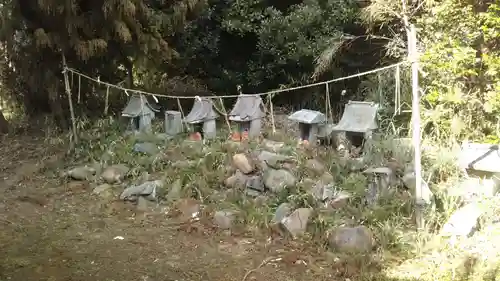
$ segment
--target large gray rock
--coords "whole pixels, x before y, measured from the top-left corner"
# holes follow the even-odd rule
[[[305,165],[306,169],[307,169],[315,174],[320,175],[321,175],[326,172],[326,167],[319,161],[315,159],[310,159],[306,161]]]
[[[251,159],[246,155],[242,153],[238,153],[240,154],[235,154],[232,158],[234,166],[244,174],[249,174],[253,172],[255,168],[255,166]]]
[[[219,211],[215,212],[214,217],[214,224],[218,226],[219,228],[224,229],[231,229],[231,228],[236,217],[237,212],[230,210],[222,210],[224,211]]]
[[[134,146],[133,150],[136,152],[142,153],[150,155],[154,155],[158,154],[160,150],[156,144],[149,142],[145,142],[141,143],[136,143]]]
[[[233,175],[229,177],[224,181],[224,185],[229,188],[244,188],[246,185],[247,181],[249,177],[241,172],[242,171],[237,170]]]
[[[312,213],[312,208],[299,208],[294,211],[288,216],[282,219],[281,223],[286,230],[294,237],[304,234],[306,230],[309,219]]]
[[[326,202],[327,207],[330,207],[336,209],[342,208],[346,206],[349,200],[352,196],[353,195],[345,191],[339,191],[335,193],[333,197],[328,199]]]
[[[122,164],[116,164],[118,165],[113,165],[106,168],[101,175],[101,178],[106,182],[110,184],[116,183],[120,183],[126,176],[129,171],[128,167]]]
[[[290,203],[281,203],[276,210],[273,218],[271,222],[274,223],[279,223],[292,212],[292,207]]]
[[[334,249],[343,252],[368,252],[372,250],[374,245],[374,240],[372,232],[368,228],[364,226],[358,226],[356,227],[340,227],[332,231],[332,232],[329,238],[329,245]]]
[[[157,189],[163,187],[163,183],[160,179],[155,181],[149,181],[139,185],[133,185],[125,189],[120,196],[121,201],[122,200],[135,200],[140,196],[144,196],[149,200],[155,200],[156,198]]]
[[[427,183],[422,179],[422,199],[424,204],[430,204],[432,201],[433,194],[429,187]],[[414,192],[415,192],[415,179],[416,181],[415,173],[411,172],[407,173],[403,176],[402,180],[406,186]]]
[[[479,207],[477,203],[470,203],[455,211],[450,217],[443,227],[441,231],[441,235],[446,236],[459,236],[466,237],[472,234],[477,230],[478,226],[479,219],[483,212]]]
[[[475,200],[487,198],[491,198],[498,194],[500,187],[499,179],[499,175],[494,175],[490,178],[471,177],[463,180],[455,186],[448,189],[448,194],[451,196],[460,198],[463,202],[471,202]]]
[[[287,188],[295,186],[296,182],[296,178],[289,171],[282,169],[278,170],[272,169],[267,169],[264,175],[264,186],[273,192],[278,193],[282,191]]]
[[[310,191],[310,194],[317,200],[323,202],[334,197],[335,195],[335,189],[333,185],[331,184],[325,185],[321,183],[316,183]]]
[[[266,151],[261,151],[257,158],[260,162],[264,163],[264,166],[266,166],[277,169],[281,168],[283,162],[290,161],[293,159],[291,157],[270,152]]]
[[[96,169],[92,167],[84,166],[80,166],[82,167],[76,167],[72,169],[67,172],[67,176],[75,180],[88,180],[92,178],[95,174],[96,173]]]
[[[285,143],[283,142],[278,142],[270,140],[264,139],[262,143],[263,147],[267,150],[268,150],[272,152],[279,152],[285,148]]]
[[[265,190],[264,182],[263,181],[263,177],[260,175],[251,175],[253,176],[248,176],[247,179],[245,183],[245,187],[248,189],[255,190],[260,192],[264,192]]]

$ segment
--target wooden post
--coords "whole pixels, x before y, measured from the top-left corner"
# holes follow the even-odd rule
[[[423,214],[425,203],[422,197],[422,178],[421,155],[420,115],[420,99],[418,77],[418,57],[416,31],[415,26],[411,24],[408,31],[408,47],[409,61],[411,62],[412,84],[412,139],[414,150],[414,161],[415,183],[415,190],[416,208],[415,212],[417,228],[422,229],[425,223]]]
[[[104,115],[107,115],[108,114],[109,102],[109,98],[110,88],[111,87],[107,86],[105,100],[105,102]],[[106,117],[107,117],[107,116],[103,116]]]
[[[330,124],[330,121],[333,122],[333,111],[331,105],[329,88],[329,84],[327,82],[325,85],[325,100],[326,104],[325,108],[326,116],[326,122],[325,127],[329,125],[327,124]],[[330,146],[332,143],[332,139],[329,137],[331,136],[326,136],[326,144]]]
[[[219,103],[220,103],[222,108],[222,112],[221,112],[224,116],[225,121],[228,128],[230,135],[232,132],[231,124],[228,115],[228,113],[224,105],[223,99],[219,97]]]
[[[274,115],[274,110],[273,106],[272,99],[274,95],[275,94],[271,94],[267,96],[270,104],[270,111],[272,127],[272,133],[275,134],[276,134],[276,129]]]
[[[68,76],[66,68],[67,65],[64,53],[62,53],[63,73],[65,85],[65,90],[68,96],[69,107],[71,116],[72,124],[72,128],[75,145],[79,142],[78,137],[76,126],[76,122],[75,117],[72,100],[71,90],[70,88]]]

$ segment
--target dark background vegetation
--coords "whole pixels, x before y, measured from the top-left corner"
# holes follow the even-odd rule
[[[467,137],[496,141],[498,137],[499,88],[499,8],[495,1],[425,1],[377,0],[367,1],[345,0],[300,0],[288,1],[266,0],[90,0],[1,0],[0,4],[1,94],[5,110],[19,109],[29,117],[49,114],[61,128],[69,126],[69,110],[62,77],[62,59],[63,53],[69,66],[93,77],[129,88],[140,89],[155,93],[190,96],[236,94],[236,86],[241,85],[246,94],[326,80],[364,71],[403,60],[406,56],[406,32],[403,22],[405,16],[418,27],[419,47],[422,54],[422,72],[423,114],[425,131],[432,136]],[[394,70],[331,84],[330,96],[336,110],[349,99],[372,100],[382,103],[382,116],[391,116],[394,106]],[[77,75],[69,75],[77,116],[100,117],[103,111],[106,88],[83,79],[80,84]],[[324,86],[275,95],[273,104],[297,108],[324,109]],[[110,96],[111,111],[119,111],[126,101],[125,93],[112,89]],[[402,101],[410,104],[409,76],[406,66],[402,71]],[[177,108],[175,100],[161,99],[164,108]],[[407,114],[393,121],[402,125],[409,121]],[[478,128],[472,134],[464,128]],[[182,105],[189,107],[189,100]],[[346,96],[339,95],[345,89]],[[3,122],[4,131],[8,123]]]

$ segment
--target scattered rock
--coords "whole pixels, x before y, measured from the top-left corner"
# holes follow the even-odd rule
[[[455,211],[450,217],[443,227],[441,231],[441,235],[446,236],[463,236],[467,237],[474,233],[478,226],[479,219],[483,212],[476,203],[470,203]]]
[[[159,134],[155,134],[155,136],[158,141],[162,141],[169,140],[173,139],[174,137],[164,133],[157,133]]]
[[[278,170],[272,169],[267,169],[264,175],[264,186],[273,192],[278,193],[285,189],[293,186],[296,184],[296,180],[295,176],[288,171],[283,169]]]
[[[125,177],[130,169],[128,167],[122,164],[117,164],[106,168],[101,175],[101,176],[104,180],[106,182],[110,184],[116,183],[120,183]]]
[[[325,166],[317,160],[315,159],[310,159],[306,161],[305,165],[306,169],[307,169],[318,175],[322,175],[326,170]]]
[[[302,185],[305,190],[309,191],[314,188],[317,184],[317,181],[314,180],[309,178],[304,178],[302,181]]]
[[[299,208],[294,211],[288,216],[282,219],[281,223],[288,232],[294,237],[301,235],[305,233],[308,221],[312,213],[312,208]]]
[[[224,210],[226,211],[219,211],[215,212],[214,217],[214,224],[218,226],[219,228],[224,229],[231,229],[233,223],[236,217],[236,212],[228,210]]]
[[[328,201],[327,199],[326,205],[335,209],[339,209],[345,207],[352,196],[350,193],[344,191],[340,191],[334,195],[332,199],[331,197]]]
[[[177,179],[171,186],[169,191],[165,197],[165,198],[168,202],[172,202],[181,199],[182,195],[182,183],[180,179]]]
[[[265,151],[261,151],[257,158],[259,161],[263,162],[265,167],[269,166],[269,167],[277,169],[281,168],[283,162],[292,161],[291,157],[274,153],[270,152],[263,150]]]
[[[138,181],[141,182],[149,181],[151,179],[151,175],[146,171],[142,173],[139,178]]]
[[[269,198],[267,196],[263,195],[260,195],[256,196],[254,200],[254,204],[259,207],[264,206],[268,200]]]
[[[229,188],[243,188],[245,187],[247,182],[248,176],[244,175],[241,171],[237,170],[234,175],[231,176],[224,181],[224,185]]]
[[[257,197],[261,195],[261,192],[256,190],[247,188],[246,190],[245,188],[245,194],[250,197],[254,197],[253,198]]]
[[[432,200],[433,194],[429,187],[427,183],[422,179],[422,199],[424,204],[430,204]],[[402,180],[406,186],[414,192],[415,190],[415,180],[416,178],[414,173],[412,172],[413,173],[408,173],[403,176]]]
[[[278,142],[270,140],[264,139],[262,143],[263,147],[268,150],[274,152],[279,152],[286,147],[284,142]]]
[[[251,159],[246,155],[241,153],[237,154],[236,154],[232,157],[233,163],[243,174],[249,174],[253,172],[255,168],[255,166]]]
[[[264,192],[265,190],[265,188],[262,176],[260,175],[251,175],[253,176],[249,176],[246,180],[245,187],[248,189],[255,190],[260,192]]]
[[[67,172],[67,176],[68,176],[75,180],[88,180],[92,178],[96,173],[96,169],[91,167],[83,166],[81,167],[76,167],[72,169]]]
[[[274,223],[279,223],[287,216],[292,212],[292,208],[291,204],[287,203],[281,203],[276,210],[273,218],[271,222]]]
[[[296,170],[297,167],[295,163],[285,162],[281,164],[282,168],[288,170],[288,171],[292,171]]]
[[[122,200],[136,200],[138,196],[144,196],[149,200],[155,200],[156,198],[157,188],[159,188],[163,187],[163,182],[159,180],[155,180],[157,181],[149,181],[139,185],[133,185],[125,189],[120,196],[121,201]]]
[[[367,227],[363,226],[358,226],[356,227],[340,227],[334,230],[331,234],[329,238],[329,244],[332,248],[342,252],[367,252],[371,251],[374,245],[374,240],[372,232]]]
[[[145,142],[141,143],[136,143],[133,148],[134,151],[137,152],[151,155],[155,155],[159,153],[159,149],[157,145],[153,143],[149,142]]]
[[[335,193],[335,190],[333,185],[331,184],[325,185],[320,182],[316,184],[315,184],[311,190],[310,191],[311,195],[317,200],[323,202],[334,197]]]
[[[461,182],[456,186],[448,189],[448,194],[451,196],[460,198],[464,202],[472,202],[475,200],[485,198],[491,198],[495,196],[498,192],[500,187],[497,176],[494,175],[493,178],[485,178],[483,179],[474,177],[468,178]]]
[[[376,185],[378,192],[377,190],[378,195],[385,196],[389,190],[391,186],[393,186],[396,182],[396,178],[394,173],[392,169],[387,167],[380,167],[376,168],[370,168],[364,171],[363,173],[368,175],[373,178],[373,181]]]

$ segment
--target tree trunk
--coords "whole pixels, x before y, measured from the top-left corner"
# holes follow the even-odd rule
[[[5,118],[2,111],[0,109],[0,132],[1,134],[5,134],[9,132],[9,124],[7,120]]]
[[[127,58],[125,58],[124,61],[124,65],[127,70],[128,82],[128,88],[133,89],[134,84],[133,69],[133,63]]]
[[[56,82],[56,85],[53,87],[48,87],[49,104],[55,121],[58,126],[65,129],[68,128],[68,123],[65,117],[63,109],[61,103],[61,98],[60,98],[57,90],[60,83]]]

